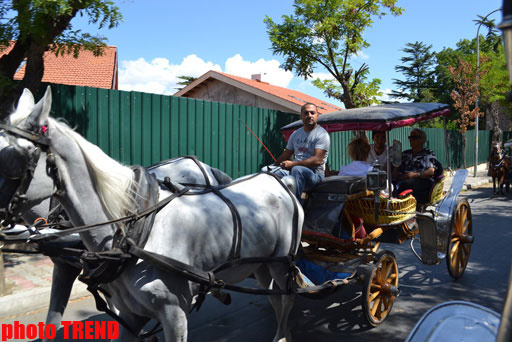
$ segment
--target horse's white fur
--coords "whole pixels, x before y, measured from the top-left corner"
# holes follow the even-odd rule
[[[9,115],[9,124],[15,125],[22,121],[26,119],[31,112],[35,104],[34,98],[32,94],[28,89],[24,89],[22,94],[19,100],[15,111]]]
[[[125,216],[132,211],[133,202],[134,196],[130,190],[133,182],[134,172],[128,167],[121,164],[108,156],[97,146],[91,143],[63,123],[49,118],[52,126],[70,138],[78,145],[82,152],[93,177],[102,203],[111,217],[115,219]]]
[[[48,118],[51,96],[47,93],[43,99],[42,110],[33,111],[21,125],[48,124],[52,141],[50,152],[55,154],[60,175],[66,190],[65,195],[59,199],[71,217],[74,225],[96,223],[118,215],[125,209],[120,206],[107,207],[106,199],[111,198],[114,203],[127,196],[129,192],[119,198],[121,189],[128,190],[131,180],[123,165],[107,161],[108,157],[79,138],[68,127]],[[176,259],[205,270],[212,269],[226,261],[230,251],[233,234],[232,216],[225,203],[213,194],[179,197],[157,214],[152,232],[145,249]],[[104,286],[110,294],[123,319],[138,331],[150,317],[161,321],[167,341],[187,341],[187,314],[197,287],[179,275],[163,271],[144,261],[139,261],[137,265],[129,267],[114,281]],[[303,214],[296,198],[292,196],[269,175],[260,175],[255,178],[226,188],[221,191],[237,205],[243,224],[242,257],[261,256],[285,256],[289,251],[296,252],[298,241],[295,246],[291,245],[292,235],[300,236]],[[282,289],[286,288],[286,275],[289,271],[287,265],[275,264],[262,264],[227,270],[223,275],[223,280],[237,282],[254,273],[264,287],[273,286]],[[293,296],[269,296],[270,300],[275,309],[278,320],[278,329],[274,341],[290,336],[285,322],[293,304]],[[81,234],[86,246],[93,250],[110,249],[113,229],[106,227]],[[298,225],[292,226],[293,204],[298,205]],[[135,340],[133,336],[123,330],[119,341]],[[94,164],[109,162],[108,174],[100,171],[103,167]],[[116,174],[113,179],[109,176],[113,170]],[[115,190],[109,184],[112,180],[115,184]],[[113,197],[108,197],[112,191],[116,191]],[[95,155],[100,152],[100,158]]]

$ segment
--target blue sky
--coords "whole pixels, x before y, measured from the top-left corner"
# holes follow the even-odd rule
[[[217,70],[249,78],[251,74],[266,73],[266,82],[298,90],[341,106],[340,102],[327,98],[307,80],[297,78],[293,73],[282,70],[279,66],[283,60],[281,56],[272,55],[264,21],[266,14],[278,22],[283,14],[291,14],[293,10],[293,0],[193,0],[185,1],[163,0],[116,0],[125,20],[116,28],[110,30],[104,29],[99,32],[108,38],[108,44],[117,46],[119,57],[119,88],[126,90],[133,90],[172,95],[175,91],[177,76],[184,75],[199,76],[211,69]],[[476,37],[477,27],[473,21],[479,15],[484,16],[503,5],[501,0],[399,0],[397,4],[406,10],[398,17],[388,15],[380,19],[376,17],[373,27],[369,28],[364,35],[371,46],[352,59],[352,64],[356,67],[366,62],[370,68],[370,77],[382,79],[381,89],[385,92],[395,88],[392,79],[403,77],[393,70],[405,53],[401,51],[408,42],[420,41],[433,46],[432,51],[439,51],[445,47],[454,47],[460,39]],[[83,20],[75,19],[75,27],[94,33],[94,27],[86,24]],[[502,20],[501,12],[489,16],[498,23]],[[314,71],[321,74],[325,71],[319,68]]]

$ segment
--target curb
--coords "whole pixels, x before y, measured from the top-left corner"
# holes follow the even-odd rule
[[[486,179],[488,180],[484,180],[476,182],[471,184],[472,183],[465,183],[463,187],[463,190],[471,190],[473,189],[481,186],[492,182],[492,179]]]
[[[51,291],[51,287],[41,287],[26,291],[0,297],[0,321],[8,317],[26,313],[31,311],[35,311],[41,309],[48,308]],[[71,292],[70,299],[71,300],[90,295],[90,293],[87,289],[87,285],[77,280],[74,284]]]

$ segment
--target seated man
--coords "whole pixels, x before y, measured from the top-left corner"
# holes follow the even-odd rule
[[[442,174],[442,164],[437,160],[433,151],[424,147],[426,140],[426,133],[420,129],[416,128],[410,132],[409,138],[411,149],[407,150],[402,153],[402,162],[399,168],[399,173],[397,177],[397,182],[394,194],[396,196],[405,190],[410,189],[413,191],[413,195],[416,199],[418,203],[428,203],[430,191],[435,181],[435,176]]]
[[[317,124],[318,116],[317,106],[311,103],[307,103],[301,107],[301,119],[303,122],[303,126],[292,133],[288,142],[285,150],[277,159],[274,165],[280,166],[283,169],[275,173],[282,177],[289,173],[295,178],[297,187],[296,194],[297,198],[301,200],[302,192],[311,188],[321,183],[324,178],[325,165],[327,160],[330,143],[330,138],[326,130]],[[294,160],[288,160],[295,154]]]
[[[380,165],[380,169],[386,171],[387,167],[388,154],[386,148],[386,133],[383,131],[373,131],[372,136],[373,144],[370,145],[371,147],[367,160],[367,162],[373,165],[375,161],[378,161]]]

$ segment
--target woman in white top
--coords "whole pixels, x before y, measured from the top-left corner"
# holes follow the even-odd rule
[[[348,155],[353,159],[353,162],[347,165],[341,167],[338,174],[340,176],[357,176],[362,177],[366,176],[367,172],[371,170],[372,166],[371,164],[367,162],[368,157],[370,150],[370,145],[366,136],[361,136],[353,139],[349,144],[347,148]]]

